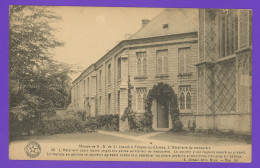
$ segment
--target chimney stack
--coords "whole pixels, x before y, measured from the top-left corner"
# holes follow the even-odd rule
[[[142,28],[147,24],[151,21],[148,19],[142,19]]]

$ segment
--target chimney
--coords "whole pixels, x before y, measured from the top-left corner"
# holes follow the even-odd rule
[[[142,28],[147,24],[151,21],[148,19],[142,19]]]

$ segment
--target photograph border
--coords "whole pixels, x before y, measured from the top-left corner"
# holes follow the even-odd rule
[[[260,86],[260,80],[257,73],[260,69],[259,65],[260,61],[257,57],[259,53],[259,47],[255,47],[260,41],[257,37],[260,37],[259,32],[259,27],[260,23],[256,21],[260,18],[259,11],[260,2],[257,0],[229,0],[231,1],[223,0],[212,1],[204,0],[187,0],[183,1],[159,0],[113,0],[58,0],[1,0],[0,5],[0,19],[1,23],[0,30],[0,70],[2,82],[0,84],[0,105],[1,109],[0,118],[0,126],[1,130],[0,137],[0,159],[1,167],[12,168],[16,167],[23,168],[35,167],[36,168],[61,168],[74,167],[78,168],[89,167],[93,168],[96,167],[123,167],[127,168],[149,167],[149,168],[168,167],[178,166],[179,168],[186,167],[208,167],[232,167],[236,168],[243,167],[255,167],[260,164],[260,160],[258,158],[260,155],[260,147],[259,143],[260,136],[258,128],[260,128],[260,115],[257,110],[260,109],[260,103],[256,103],[260,100],[260,90],[258,86]],[[253,9],[253,48],[252,74],[253,72],[252,83],[253,90],[252,97],[252,106],[253,111],[252,118],[252,163],[203,163],[181,162],[131,162],[123,161],[125,162],[111,161],[35,161],[25,161],[9,160],[8,151],[9,142],[8,137],[8,91],[8,41],[9,37],[8,33],[9,25],[9,20],[8,15],[9,9],[9,5],[30,5],[53,6],[77,6],[128,7],[142,7],[165,8],[224,8],[247,9]]]

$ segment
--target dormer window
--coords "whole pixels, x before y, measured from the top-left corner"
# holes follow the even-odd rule
[[[163,24],[163,29],[168,29],[168,24]]]

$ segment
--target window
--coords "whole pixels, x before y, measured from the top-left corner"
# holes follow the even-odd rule
[[[109,64],[108,67],[108,85],[111,85],[111,64]]]
[[[179,58],[179,73],[186,73],[190,72],[190,49],[189,47],[187,48],[179,48],[178,52]]]
[[[121,58],[118,58],[118,80],[121,80]]]
[[[144,88],[137,88],[137,111],[145,111],[145,107],[146,95],[146,89]]]
[[[137,57],[137,75],[139,76],[143,76],[147,75],[147,63],[146,56],[146,52],[138,52],[136,53]]]
[[[99,73],[99,86],[101,89],[101,85],[102,75],[102,70],[100,70]]]
[[[90,85],[90,81],[88,77],[87,89],[88,95],[89,97],[90,95],[90,91],[89,89]]]
[[[102,96],[100,96],[99,99],[99,111],[101,114],[102,108]]]
[[[180,95],[179,100],[179,104],[180,110],[190,110],[191,108],[191,86],[179,86],[179,91]]]
[[[120,113],[120,89],[118,92],[118,113]]]
[[[167,29],[168,28],[168,24],[163,24],[163,29]]]
[[[73,95],[74,103],[74,107],[76,107],[76,87],[74,85],[74,90],[73,94],[74,96]]]
[[[224,57],[233,54],[236,49],[237,51],[238,45],[238,19],[237,15],[236,10],[222,10],[220,14],[219,21],[219,34],[220,32],[219,41],[219,49],[220,57]]]
[[[157,75],[168,74],[168,50],[159,50],[161,51],[157,51]]]
[[[84,96],[85,98],[86,88],[86,81],[84,79]]]
[[[109,93],[108,96],[108,107],[107,105],[108,109],[109,114],[111,111],[111,93]]]

